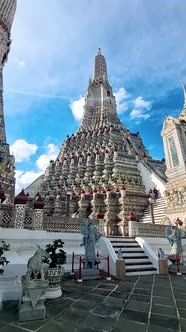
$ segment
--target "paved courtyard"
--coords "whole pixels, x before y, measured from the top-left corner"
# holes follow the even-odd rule
[[[4,306],[4,310],[0,312],[0,332],[21,332],[28,331],[51,332],[99,332],[103,331],[122,332],[165,332],[186,331],[186,279],[182,276],[177,276],[163,277],[156,275],[144,276],[127,277],[121,281],[113,279],[110,282],[104,279],[93,281],[85,281],[79,285],[74,279],[65,279],[62,284],[63,294],[61,298],[54,300],[49,300],[46,302],[47,312],[47,316],[45,320],[22,323],[18,322],[18,304],[14,302],[7,302]]]

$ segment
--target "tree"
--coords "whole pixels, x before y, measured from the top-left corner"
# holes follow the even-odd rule
[[[0,275],[3,274],[4,271],[3,266],[8,264],[9,262],[4,255],[4,251],[8,251],[10,249],[10,245],[8,243],[8,245],[3,241],[2,240],[2,245],[0,247]]]

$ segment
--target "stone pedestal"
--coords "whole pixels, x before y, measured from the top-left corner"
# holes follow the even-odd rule
[[[99,269],[91,268],[83,268],[81,272],[81,279],[79,277],[79,273],[77,273],[78,280],[90,280],[100,279],[100,273]]]
[[[162,275],[167,275],[169,274],[168,263],[167,259],[159,259],[159,274]]]
[[[118,259],[117,261],[116,259],[116,278],[121,279],[123,279],[126,275],[125,261],[123,260]]]
[[[19,309],[19,319],[21,322],[26,321],[42,319],[44,319],[46,314],[46,309],[44,305],[46,288],[47,290],[48,286],[48,282],[45,280],[32,280],[30,281],[26,280],[25,276],[23,276],[22,279],[22,289],[23,293],[20,306]]]

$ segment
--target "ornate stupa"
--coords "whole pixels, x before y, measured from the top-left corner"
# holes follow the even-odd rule
[[[14,160],[14,156],[10,155],[9,146],[6,141],[6,137],[4,117],[3,98],[3,67],[7,61],[11,43],[11,35],[10,33],[16,8],[16,0],[0,0],[0,41],[1,39],[0,46],[0,182],[1,190],[3,191],[3,195],[1,201],[7,198],[8,201],[13,202],[14,200],[15,188],[14,165],[15,161]]]
[[[166,214],[172,221],[175,221],[178,216],[184,223],[185,228],[186,226],[186,89],[184,85],[183,79],[181,76],[181,82],[183,90],[184,102],[183,108],[178,117],[176,118],[169,116],[165,119],[161,135],[162,135],[163,139],[165,153],[166,163],[167,168],[166,173],[168,180],[166,186],[165,196],[167,205]]]
[[[139,133],[131,133],[123,124],[120,120],[117,114],[116,101],[109,83],[107,73],[107,65],[104,57],[99,49],[94,61],[93,78],[89,80],[88,87],[85,98],[84,113],[82,121],[77,131],[71,137],[67,136],[61,149],[56,161],[51,160],[49,165],[45,172],[43,181],[40,187],[40,195],[45,198],[45,210],[47,214],[60,214],[73,217],[83,218],[87,217],[92,218],[97,218],[101,215],[108,224],[114,225],[127,221],[127,217],[132,210],[138,221],[147,203],[148,196],[145,192],[145,188],[138,167],[139,160],[149,160],[149,166],[152,159],[145,148]],[[160,167],[163,164],[159,162]]]

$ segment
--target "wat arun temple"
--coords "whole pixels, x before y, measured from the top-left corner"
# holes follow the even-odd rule
[[[149,167],[153,167],[157,168],[158,172],[164,176],[165,166],[163,162],[153,160],[144,146],[139,133],[131,133],[120,120],[117,114],[117,107],[115,97],[108,79],[107,72],[107,66],[105,58],[99,49],[94,61],[93,72],[93,77],[89,81],[85,99],[84,112],[82,121],[78,129],[71,137],[67,137],[60,151],[56,161],[51,161],[49,166],[46,171],[39,191],[43,199],[47,194],[51,205],[51,211],[56,199],[56,192],[61,202],[68,202],[68,204],[61,204],[61,210],[62,214],[75,215],[80,218],[103,218],[106,223],[116,224],[125,221],[131,210],[138,219],[142,214],[147,204],[148,196],[146,192],[142,177],[138,168],[139,160],[148,163]],[[69,199],[65,200],[68,195]]]
[[[15,181],[14,158],[9,151],[9,146],[6,141],[3,101],[3,67],[7,61],[11,43],[10,32],[16,8],[16,0],[0,0],[0,33],[1,37],[0,52],[0,187],[0,195],[2,207],[6,211],[1,214],[1,224],[10,228],[10,224],[19,227],[20,223],[13,222],[12,215],[16,216],[15,210],[11,216],[9,210],[11,206],[28,218],[24,225],[33,229],[32,209],[40,210],[40,219],[44,220],[49,218],[51,226],[54,221],[73,220],[98,219],[104,221],[105,225],[117,226],[125,223],[129,220],[144,222],[143,217],[145,211],[151,204],[150,200],[149,189],[154,187],[158,189],[159,196],[164,202],[164,214],[161,220],[180,218],[186,223],[186,101],[178,119],[169,116],[164,122],[162,133],[165,155],[165,160],[156,160],[151,157],[144,145],[139,132],[133,133],[122,123],[118,116],[116,101],[108,77],[106,59],[99,48],[93,64],[93,77],[89,81],[85,97],[84,112],[82,121],[76,132],[71,136],[67,136],[56,160],[51,160],[44,174],[36,180],[15,197]],[[182,82],[185,99],[186,93]],[[21,208],[24,204],[24,214]]]

